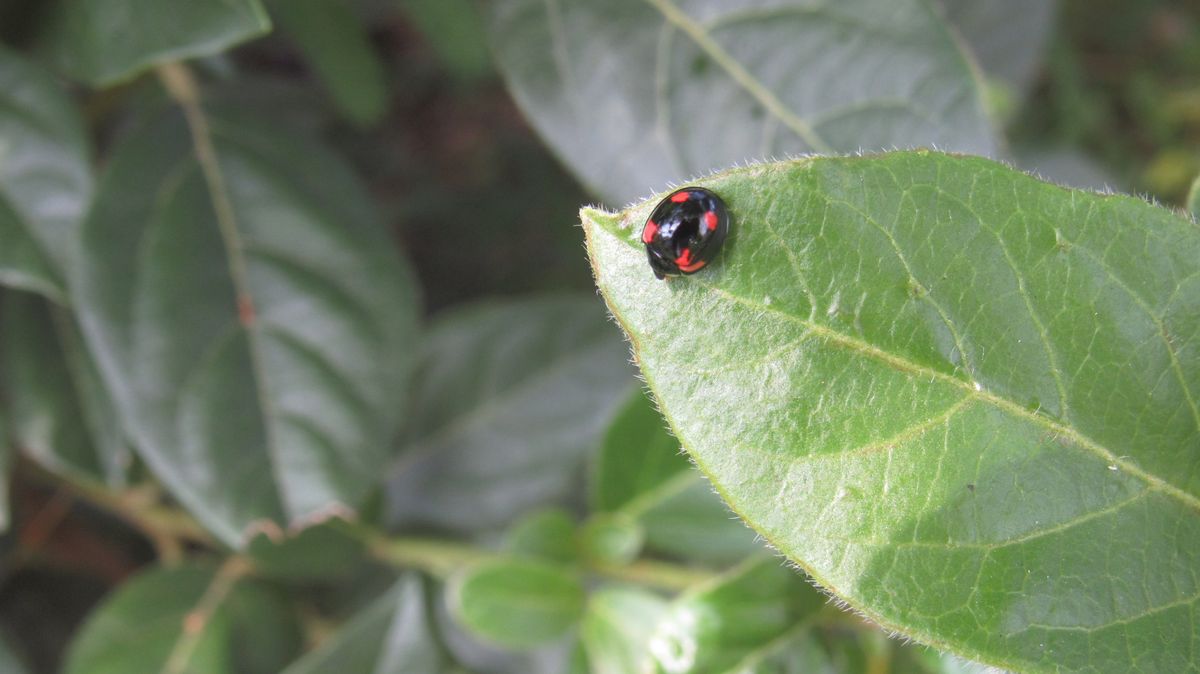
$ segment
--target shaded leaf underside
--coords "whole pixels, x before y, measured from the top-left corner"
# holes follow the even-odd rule
[[[855,0],[833,3],[773,0],[733,3],[705,0],[507,0],[492,4],[492,36],[499,63],[515,97],[540,132],[599,194],[620,204],[644,194],[647,188],[751,159],[803,153],[931,145],[987,155],[995,151],[975,76],[943,22],[924,0]]]
[[[1134,199],[1067,191],[980,159],[921,153],[897,153],[876,157],[801,161],[733,171],[703,182],[726,199],[734,215],[734,231],[718,262],[694,277],[655,283],[635,236],[653,201],[619,216],[584,212],[597,281],[634,344],[635,355],[679,438],[739,514],[822,583],[891,628],[976,659],[1014,668],[1119,671],[1188,671],[1200,646],[1200,455],[1196,391],[1200,389],[1200,238],[1194,224]]]

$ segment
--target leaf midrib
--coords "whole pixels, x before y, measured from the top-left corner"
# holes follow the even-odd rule
[[[709,35],[708,31],[677,7],[672,0],[643,0],[658,10],[665,20],[687,34],[696,45],[715,62],[742,88],[775,117],[780,120],[809,145],[815,152],[830,153],[834,150],[815,130],[809,123],[794,113],[752,74],[748,71]]]
[[[1150,489],[1166,494],[1193,511],[1200,512],[1200,498],[1142,469],[1076,429],[1032,411],[1009,399],[982,389],[976,382],[969,382],[883,350],[865,341],[811,320],[788,313],[772,305],[759,304],[694,277],[691,281],[728,300],[764,313],[769,313],[803,326],[826,342],[843,348],[862,357],[882,363],[901,372],[942,382],[962,390],[968,399],[978,400],[1010,415],[1030,422],[1057,436],[1065,438],[1128,474],[1145,482]],[[594,221],[590,223],[632,249],[638,248],[634,243]],[[639,350],[639,340],[633,340],[634,349]],[[628,326],[629,322],[622,320],[622,324]]]

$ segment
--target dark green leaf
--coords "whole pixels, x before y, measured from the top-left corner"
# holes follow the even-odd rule
[[[418,577],[410,575],[401,578],[389,592],[355,616],[352,620],[313,651],[284,670],[284,674],[339,674],[355,672],[378,674],[431,674],[448,670],[443,656],[434,640],[428,624],[425,591]]]
[[[424,35],[429,46],[440,58],[449,71],[459,78],[468,80],[480,78],[491,73],[491,58],[486,45],[486,34],[478,13],[471,0],[400,0],[400,5]]]
[[[7,387],[7,403],[12,421],[12,434],[22,451],[50,470],[95,482],[118,486],[124,483],[131,457],[107,393],[101,384],[92,359],[84,350],[73,318],[68,312],[42,299],[23,293],[8,293],[0,313],[0,369],[4,370]]]
[[[497,0],[491,3],[491,35],[498,61],[515,98],[539,132],[587,184],[612,203],[626,203],[668,183],[755,158],[814,152],[842,152],[928,145],[989,155],[996,149],[974,72],[944,23],[926,0],[852,0],[815,4],[807,0],[775,0],[769,3],[683,3],[676,0]]]
[[[14,53],[0,46],[0,283],[35,291],[59,301],[65,300],[64,270],[70,267],[80,220],[88,204],[92,189],[92,178],[83,126],[74,106],[51,76],[27,63]]]
[[[480,304],[455,310],[439,318],[430,329],[417,380],[411,439],[388,489],[393,523],[422,522],[463,531],[495,530],[531,508],[568,499],[578,492],[577,485],[586,453],[594,448],[611,414],[633,385],[626,347],[611,328],[598,302],[590,296],[562,296]]]
[[[146,571],[118,588],[88,619],[72,645],[64,670],[68,674],[131,674],[163,672],[265,674],[279,671],[299,646],[299,630],[284,601],[267,588],[249,580],[238,580],[228,573],[217,573],[212,567],[184,566]]]
[[[362,125],[374,124],[386,112],[389,94],[383,65],[361,23],[349,3],[344,0],[283,0],[272,5],[272,12],[280,26],[299,47],[317,77],[329,92],[335,104],[350,121]]]
[[[344,577],[355,570],[366,553],[360,538],[356,537],[345,522],[334,519],[324,523],[304,529],[281,540],[274,540],[265,533],[260,533],[250,540],[245,552],[254,560],[256,571],[269,577],[295,581],[316,580],[326,580]]]
[[[581,627],[581,638],[592,674],[644,674],[653,663],[648,647],[654,628],[666,609],[667,603],[657,596],[638,589],[622,587],[608,587],[595,592],[590,596]]]
[[[230,632],[230,649],[233,671],[239,674],[278,674],[285,665],[294,660],[303,648],[303,635],[293,613],[293,607],[288,598],[281,595],[272,587],[260,582],[248,581],[237,585],[222,604],[221,611],[227,616]]]
[[[667,430],[665,421],[641,390],[630,396],[609,427],[592,470],[592,507],[637,520],[643,529],[647,546],[655,551],[695,561],[720,564],[735,562],[760,549],[753,532],[736,519],[716,495],[708,483],[683,455],[678,442]]]
[[[216,54],[237,44],[266,33],[271,27],[268,17],[258,0],[61,0],[52,4],[46,27],[40,36],[41,46],[67,75],[92,85],[105,86],[129,79],[161,63]]]
[[[577,534],[575,522],[572,516],[564,510],[556,508],[549,508],[532,512],[518,520],[506,534],[505,548],[511,555],[564,563],[573,562],[577,556],[576,545]]]
[[[565,634],[582,616],[586,596],[581,582],[574,572],[563,566],[529,560],[513,559],[482,563],[459,574],[447,589],[451,608],[458,620],[479,637],[505,647],[523,649],[545,644]]]
[[[390,458],[389,444],[403,411],[416,331],[416,301],[410,272],[370,209],[368,195],[336,156],[308,139],[242,119],[235,124],[211,119],[216,166],[224,183],[214,192],[193,155],[186,128],[172,117],[136,131],[116,148],[83,232],[84,257],[76,295],[84,331],[142,457],[190,510],[227,543],[241,545],[247,527],[281,528],[312,523],[334,512],[350,514],[379,482],[380,469]],[[224,231],[214,213],[214,201],[228,211]]]
[[[1134,198],[1069,191],[987,160],[921,151],[852,158],[817,158],[737,169],[702,182],[728,202],[735,226],[726,247],[709,267],[692,277],[655,281],[637,236],[654,200],[616,216],[585,209],[584,222],[597,279],[677,437],[737,512],[820,583],[888,628],[980,661],[1017,670],[1186,671],[1199,642],[1200,575],[1200,444],[1200,229],[1184,217]]]
[[[643,391],[637,390],[629,397],[616,415],[606,432],[592,471],[592,508],[604,512],[616,511],[661,488],[681,474],[688,474],[692,468],[677,441],[666,429],[666,423]]]
[[[1019,95],[1028,88],[1040,64],[1054,27],[1058,6],[1058,0],[937,0],[945,7],[947,19],[957,29],[987,75],[999,81]]]
[[[656,662],[657,671],[673,674],[685,672],[691,674],[756,671],[754,666],[775,651],[781,650],[792,640],[807,636],[812,626],[812,619],[826,603],[826,598],[795,571],[784,566],[781,560],[767,557],[754,559],[711,584],[687,593],[674,601],[657,627],[650,648]]]

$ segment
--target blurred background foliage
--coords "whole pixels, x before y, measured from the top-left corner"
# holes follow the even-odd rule
[[[356,0],[333,10],[319,0],[272,0],[273,33],[193,62],[211,108],[261,112],[282,126],[316,132],[348,159],[414,266],[435,345],[470,342],[477,356],[447,380],[477,372],[472,366],[511,359],[532,369],[547,352],[606,371],[624,357],[624,347],[602,317],[577,317],[558,299],[521,299],[507,308],[527,317],[580,326],[579,342],[505,348],[503,333],[513,316],[488,319],[493,307],[469,306],[477,299],[592,290],[576,216],[579,205],[596,201],[548,150],[511,99],[491,59],[480,13],[468,0]],[[280,550],[261,535],[250,546],[262,576],[291,588],[282,605],[260,600],[258,581],[231,580],[229,604],[216,622],[282,626],[256,643],[276,643],[283,652],[239,671],[268,671],[316,642],[324,647],[293,665],[294,671],[371,671],[381,635],[391,628],[413,640],[406,652],[426,659],[427,671],[566,671],[586,660],[596,672],[623,672],[627,633],[605,622],[605,611],[631,610],[633,616],[685,610],[643,589],[608,587],[584,613],[582,589],[543,561],[588,556],[592,568],[634,568],[616,576],[674,588],[690,586],[687,577],[656,578],[657,566],[626,567],[644,548],[652,559],[690,561],[708,569],[723,569],[757,545],[725,512],[663,437],[664,463],[641,472],[657,496],[639,501],[593,485],[593,516],[583,527],[561,510],[536,511],[506,530],[473,531],[435,503],[420,502],[421,472],[399,498],[376,497],[364,513],[414,532],[477,536],[525,561],[495,561],[486,571],[558,591],[554,612],[527,616],[520,635],[490,634],[508,646],[558,638],[557,626],[581,619],[587,657],[568,641],[519,657],[469,636],[460,623],[484,633],[513,595],[474,593],[452,618],[439,600],[440,581],[407,576],[395,585],[395,566],[407,566],[414,549],[374,542],[369,556],[355,537],[318,527]],[[1180,207],[1200,167],[1200,6],[1185,0],[1062,0],[1042,54],[1027,54],[1028,65],[990,82],[988,101],[1017,159],[1053,180],[1141,193]],[[138,620],[182,620],[221,575],[206,552],[221,547],[177,510],[138,509],[167,499],[138,463],[127,477],[137,488],[119,492],[78,485],[41,461],[19,458],[11,475],[11,528],[0,540],[0,633],[12,649],[0,648],[0,672],[57,672],[86,617],[115,588],[156,563],[193,559],[165,579],[140,575],[136,591],[159,596],[157,613]],[[871,671],[884,661],[895,671],[951,671],[960,666],[919,649],[906,649],[852,618],[826,617],[801,638],[818,642],[829,671]],[[152,76],[98,88],[69,84],[102,163],[130,121],[160,105],[164,95]],[[0,42],[60,71],[88,67],[55,60],[55,46],[41,39],[43,25],[82,3],[65,0],[0,0]],[[623,370],[594,405],[614,425],[578,433],[581,439],[661,433],[661,423],[640,396],[621,400],[636,384]],[[124,643],[120,626],[92,624],[74,656]],[[461,549],[434,547],[421,558],[424,570],[457,568]],[[435,410],[424,428],[408,429],[404,442],[427,447],[442,442]],[[549,386],[531,398],[506,401],[511,413],[554,402],[557,389]],[[535,485],[532,499],[556,500],[575,487],[552,482]],[[818,611],[805,594],[782,610],[789,620]],[[473,480],[490,478],[466,470],[443,479],[460,481],[467,500]],[[485,574],[451,579],[452,589],[487,583]],[[53,376],[56,348],[31,379]],[[634,479],[597,459],[615,484]],[[167,545],[153,534],[160,528],[176,535]],[[284,610],[298,617],[282,620],[261,618]],[[592,326],[613,338],[588,341]],[[5,310],[44,311],[22,307],[9,296]],[[215,665],[187,671],[227,671]],[[1005,63],[1005,46],[992,50]]]

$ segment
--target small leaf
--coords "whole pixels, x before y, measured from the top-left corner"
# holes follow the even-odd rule
[[[548,508],[530,513],[517,521],[505,535],[505,548],[508,553],[520,557],[526,557],[567,564],[574,561],[577,555],[576,546],[577,535],[575,521],[569,513],[559,508]]]
[[[587,558],[603,566],[620,566],[630,563],[640,555],[645,538],[645,533],[642,527],[635,519],[622,515],[598,514],[588,520],[582,530],[582,548]]]
[[[373,674],[404,674],[415,673],[430,674],[449,670],[428,625],[425,591],[418,577],[407,574],[399,580],[392,589],[358,614],[317,648],[285,669],[283,674],[340,674],[352,672],[369,672]]]
[[[266,587],[205,566],[190,565],[167,569],[161,568],[144,572],[121,586],[93,612],[73,641],[64,670],[68,674],[123,674],[158,673],[163,671],[262,674],[278,671],[299,647],[299,630],[284,601]]]
[[[654,628],[667,606],[666,602],[657,596],[638,589],[622,587],[607,587],[593,593],[589,599],[581,630],[582,643],[593,674],[644,674],[653,663],[648,647]]]
[[[270,28],[270,22],[259,0],[63,0],[52,5],[45,28],[39,36],[41,46],[67,75],[95,86],[108,86],[131,78],[161,63],[216,54],[237,44],[266,33]]]
[[[927,0],[849,0],[816,4],[808,0],[774,0],[769,3],[683,3],[676,0],[497,0],[490,3],[490,34],[499,65],[515,98],[537,130],[586,184],[611,203],[627,203],[653,188],[753,158],[925,146],[982,154],[993,154],[996,146],[974,72],[945,24]]]
[[[495,530],[531,508],[565,501],[575,495],[585,454],[594,448],[613,411],[633,385],[626,350],[593,297],[585,296],[549,296],[516,301],[483,303],[453,310],[435,321],[427,337],[416,382],[410,439],[387,490],[393,525],[418,522],[467,532]]]
[[[551,641],[567,632],[579,619],[582,614],[586,597],[580,579],[565,567],[542,562],[514,559],[483,563],[467,570],[455,578],[447,590],[451,609],[460,622],[478,636],[501,646],[517,649],[531,648]]]
[[[376,124],[386,111],[389,95],[384,67],[363,26],[350,4],[342,0],[283,0],[272,5],[272,13],[282,29],[296,43],[339,109],[349,121],[362,125]]]
[[[753,671],[753,666],[782,646],[781,641],[803,637],[812,625],[809,621],[826,603],[826,598],[796,572],[783,566],[780,560],[773,558],[755,558],[710,585],[694,590],[675,600],[657,626],[650,648],[655,658],[658,671],[670,674],[684,673],[695,674]]]
[[[0,283],[38,292],[59,302],[65,301],[64,271],[71,266],[79,223],[91,197],[92,178],[83,126],[75,107],[51,76],[0,46]]]
[[[131,461],[130,451],[116,417],[112,402],[99,380],[93,361],[84,349],[73,317],[63,309],[31,295],[15,292],[6,295],[0,314],[0,367],[4,371],[8,390],[6,403],[11,413],[13,436],[23,451],[47,469],[85,480],[115,486],[122,486]]]
[[[284,528],[314,523],[334,513],[350,516],[376,486],[404,408],[417,326],[415,291],[410,271],[370,208],[370,198],[342,161],[316,142],[248,119],[210,119],[200,142],[210,141],[215,160],[202,166],[195,160],[187,128],[172,115],[135,131],[116,147],[83,232],[84,257],[76,292],[81,323],[139,453],[186,507],[227,544],[242,545],[247,528]]]
[[[586,209],[583,218],[598,284],[629,336],[642,372],[681,442],[738,514],[821,584],[887,628],[985,663],[1016,670],[1185,671],[1198,636],[1189,617],[1198,604],[1200,555],[1200,230],[1190,220],[1137,199],[1062,189],[987,160],[922,151],[848,158],[816,158],[736,169],[701,182],[726,200],[735,224],[725,248],[708,268],[691,277],[655,281],[637,234],[654,200],[616,216]]]

